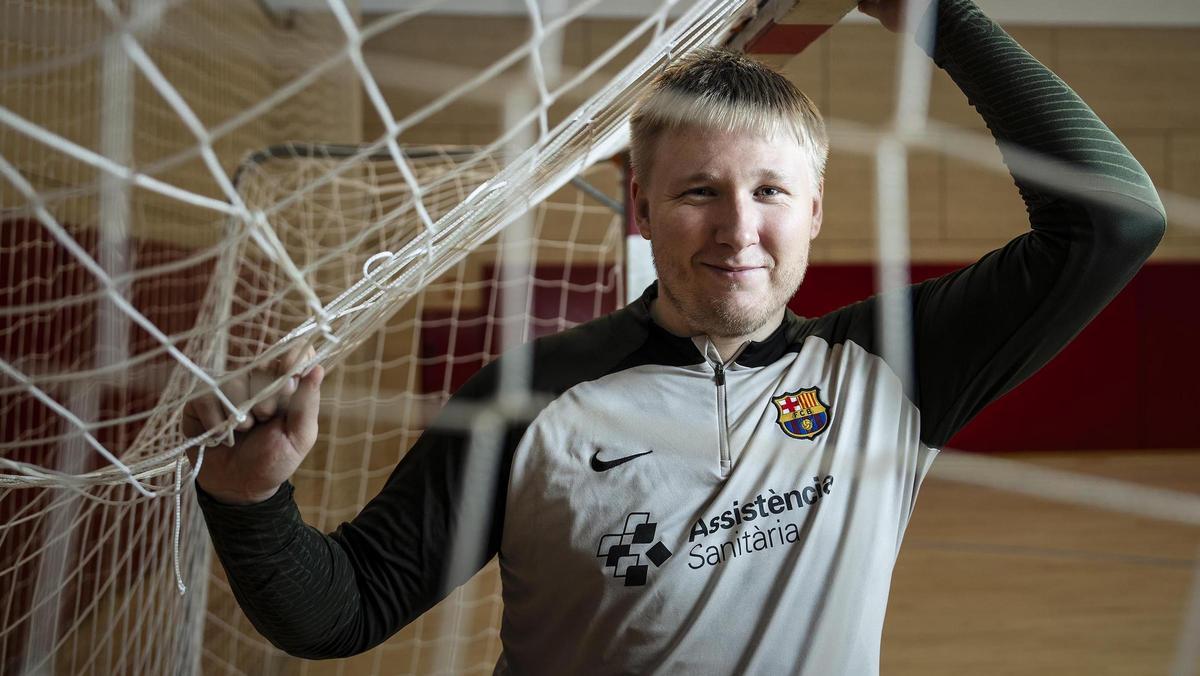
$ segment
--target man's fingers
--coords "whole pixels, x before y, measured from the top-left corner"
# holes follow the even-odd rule
[[[265,363],[259,362],[243,377],[230,381],[225,388],[231,399],[237,404],[257,398],[280,378],[286,375],[303,360],[310,359],[315,355],[315,351],[307,345],[297,343],[283,355]],[[287,408],[290,396],[296,389],[298,378],[289,378],[274,394],[258,402],[250,409],[249,414],[253,419],[249,419],[238,426],[239,431],[244,431],[252,427],[255,421],[264,422],[271,419],[279,410]]]
[[[225,380],[221,385],[221,389],[227,399],[234,405],[239,407],[248,400],[250,393],[250,375],[246,374]],[[247,416],[244,420],[237,424],[236,429],[240,431],[245,431],[251,428],[255,422],[252,416]],[[218,424],[227,418],[228,414],[224,409],[220,408]],[[208,424],[209,428],[215,424]]]
[[[258,396],[279,378],[298,365],[315,359],[316,352],[312,346],[300,344],[290,349],[286,354],[262,367],[249,370],[245,375],[229,379],[222,384],[222,391],[234,405],[239,406]],[[276,393],[255,404],[244,419],[234,428],[241,433],[251,430],[257,422],[265,422],[277,415],[280,411],[289,409],[291,396],[298,388],[301,381],[300,377],[294,376],[286,381]],[[188,404],[187,409],[191,411],[191,419],[184,418],[190,437],[222,424],[228,414],[213,395],[199,397]]]
[[[312,361],[316,355],[315,349],[308,345],[300,344],[291,348],[287,353],[273,361],[269,367],[250,372],[248,393],[250,397],[256,397],[279,378],[286,375],[300,364]],[[254,406],[250,413],[260,422],[268,420],[281,410],[288,410],[291,396],[295,393],[299,385],[300,377],[294,375],[286,381],[274,395],[265,399]]]
[[[318,430],[318,425],[320,398],[320,385],[324,376],[323,368],[317,363],[300,382],[289,403],[285,431],[295,449],[302,454],[307,453],[315,443]]]
[[[255,405],[251,410],[251,414],[254,419],[259,422],[263,422],[271,419],[275,414],[278,409],[279,399],[278,394],[267,398]]]
[[[286,408],[287,399],[295,392],[299,384],[300,376],[296,375],[292,375],[282,387],[279,392],[282,397],[282,407]]]
[[[293,347],[278,360],[277,365],[277,375],[283,375],[289,371],[299,363],[305,363],[315,358],[315,350],[311,345],[303,344],[299,344]]]
[[[194,437],[202,433],[206,429],[193,410],[194,403],[190,402],[185,407],[181,419],[181,429],[184,435],[188,437]]]
[[[276,361],[277,369],[277,375],[282,375],[293,367],[301,357],[306,346],[303,344],[297,344],[292,347]]]
[[[877,19],[880,18],[880,9],[878,0],[860,0],[857,5],[860,12]]]
[[[222,425],[226,419],[226,412],[214,396],[204,395],[191,400],[185,404],[181,418],[181,430],[187,437],[195,437],[209,430]]]
[[[272,395],[255,404],[251,411],[252,416],[261,422],[268,420],[275,415],[279,401],[279,395]],[[256,396],[269,386],[277,377],[273,371],[261,370],[255,370],[250,373],[250,383],[249,390],[252,396]]]
[[[210,395],[204,395],[193,400],[190,404],[191,417],[198,424],[199,428],[192,436],[221,425],[227,416],[216,398]]]
[[[883,27],[892,32],[899,32],[905,29],[905,17],[911,11],[914,19],[921,19],[929,10],[932,0],[860,0],[858,7],[859,11],[878,20]]]

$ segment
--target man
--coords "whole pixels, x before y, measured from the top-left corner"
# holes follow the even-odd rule
[[[880,356],[874,297],[816,319],[797,318],[784,307],[803,279],[810,243],[820,230],[825,136],[816,108],[785,79],[748,60],[719,52],[694,57],[665,72],[633,118],[634,206],[639,230],[650,240],[660,280],[629,308],[532,345],[533,387],[549,401],[532,419],[511,422],[498,439],[480,441],[444,420],[430,428],[398,466],[383,491],[352,521],[327,537],[301,523],[286,480],[315,439],[319,367],[299,383],[286,417],[258,410],[264,419],[232,448],[210,453],[199,479],[201,505],[235,593],[256,627],[282,649],[307,657],[341,656],[367,650],[425,611],[498,552],[505,596],[500,673],[756,673],[875,674],[892,567],[922,479],[940,446],[979,410],[1046,362],[1116,294],[1151,252],[1164,231],[1164,211],[1144,170],[1076,95],[966,0],[945,0],[937,6],[935,61],[951,75],[1000,140],[1073,164],[1100,199],[1081,198],[1017,178],[1033,229],[970,267],[911,288],[914,359],[912,382],[903,382]],[[456,394],[457,402],[486,401],[495,393],[497,368],[490,364]],[[864,10],[896,29],[897,3],[864,3]],[[454,544],[465,542],[468,560],[453,559]]]

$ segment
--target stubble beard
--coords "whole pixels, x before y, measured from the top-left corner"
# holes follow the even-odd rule
[[[654,264],[659,278],[659,293],[681,314],[691,330],[699,334],[722,338],[750,337],[776,316],[796,292],[803,280],[807,265],[807,256],[793,269],[773,269],[779,276],[777,282],[769,286],[764,298],[757,302],[739,303],[733,295],[743,286],[736,282],[730,282],[727,294],[708,296],[698,291],[696,285],[686,284],[686,272],[672,263],[662,266],[659,256],[654,256]]]

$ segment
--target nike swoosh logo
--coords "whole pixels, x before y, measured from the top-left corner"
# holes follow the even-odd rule
[[[612,460],[602,460],[598,457],[601,450],[598,449],[590,458],[590,467],[596,472],[603,472],[640,457],[654,452],[651,450],[626,456]]]

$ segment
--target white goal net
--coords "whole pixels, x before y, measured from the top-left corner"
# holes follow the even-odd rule
[[[623,147],[627,112],[641,88],[665,63],[699,46],[721,42],[753,9],[753,3],[704,1],[661,4],[642,19],[618,22],[589,19],[599,2],[527,2],[521,14],[468,24],[434,2],[400,4],[386,12],[366,12],[354,2],[96,0],[48,4],[5,0],[0,32],[0,543],[0,669],[7,673],[318,673],[326,666],[295,663],[261,639],[241,614],[218,571],[210,577],[207,539],[193,501],[188,450],[220,442],[252,404],[225,403],[228,423],[190,440],[178,428],[183,403],[274,357],[300,340],[314,346],[329,372],[322,390],[322,437],[295,479],[306,520],[325,530],[352,516],[380,485],[430,417],[467,376],[507,346],[598,316],[622,305],[623,173],[610,158]],[[499,594],[491,568],[383,647],[361,658],[376,672],[490,671],[498,651]],[[495,58],[469,64],[453,57],[445,37],[484,44]]]
[[[624,218],[612,196],[620,195],[620,166],[606,163],[596,166],[536,206],[524,222],[477,247],[444,274],[428,282],[387,321],[339,359],[322,386],[322,424],[318,444],[295,477],[297,499],[308,522],[327,532],[348,519],[381,487],[398,460],[464,379],[497,355],[506,342],[531,340],[616,309],[623,298],[622,278]],[[280,213],[276,229],[289,246],[319,259],[331,249],[342,253],[326,261],[318,293],[338,294],[361,280],[363,264],[413,235],[419,221],[404,204],[412,197],[388,153],[374,153],[361,158],[357,167]],[[494,564],[436,609],[410,625],[386,645],[354,660],[361,671],[410,673],[490,671],[498,655],[499,581]],[[238,188],[250,205],[276,205],[358,152],[358,148],[291,144],[254,156],[239,173]],[[243,616],[218,566],[210,585],[203,665],[205,673],[233,673],[281,659],[277,652],[257,636]],[[496,173],[497,164],[464,147],[407,147],[404,154],[427,189],[426,206],[436,221]],[[288,327],[302,325],[308,316],[302,299],[296,298],[289,322],[285,303],[247,303],[253,310],[233,325],[229,363],[247,362],[282,338]],[[233,298],[272,294],[268,286],[251,282],[263,264],[243,252],[235,284],[246,287]],[[410,214],[398,223],[386,217],[397,211]],[[320,670],[319,665],[301,663],[300,671]],[[315,237],[322,247],[300,244]],[[516,275],[512,274],[514,253],[519,257]]]
[[[661,67],[701,46],[742,41],[796,3],[785,0],[496,0],[0,0],[0,672],[7,674],[158,674],[491,673],[499,651],[500,593],[495,563],[379,648],[349,660],[310,662],[290,658],[256,634],[211,556],[186,454],[221,442],[256,403],[225,399],[220,386],[300,344],[312,345],[325,369],[319,441],[293,479],[304,520],[325,532],[355,515],[459,385],[503,350],[615,310],[629,298],[624,195],[627,178],[617,156],[625,146],[628,110]],[[881,69],[896,71],[895,111],[879,128],[830,118],[832,144],[875,162],[876,214],[878,288],[901,288],[909,282],[908,152],[929,152],[1004,173],[991,138],[928,119],[932,64],[911,45]],[[1200,524],[1200,502],[1195,495],[1045,470],[1020,463],[946,452],[938,467],[949,480],[1188,525]],[[1193,673],[1200,646],[1200,570],[1181,624],[1175,674]],[[207,393],[222,399],[226,423],[187,439],[178,424],[186,401]],[[1008,148],[1014,172],[1078,191],[1079,177],[1030,152]],[[906,311],[888,304],[883,329],[890,364],[910,364]],[[801,29],[825,28],[855,4],[852,0],[807,0],[821,18]],[[1177,225],[1197,228],[1200,203],[1163,193]],[[260,393],[271,397],[291,373]],[[613,7],[638,9],[614,19]]]

